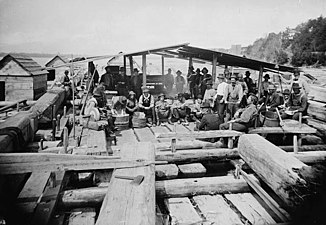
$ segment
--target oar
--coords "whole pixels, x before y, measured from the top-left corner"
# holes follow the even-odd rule
[[[276,110],[280,120],[280,124],[283,128],[284,124],[284,123],[279,112],[278,108],[276,106]]]

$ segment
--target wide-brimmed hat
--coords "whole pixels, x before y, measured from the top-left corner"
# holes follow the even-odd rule
[[[149,89],[145,86],[144,86],[141,88],[143,92],[149,92]]]
[[[136,95],[134,91],[129,91],[129,96],[132,95]]]
[[[212,80],[208,80],[206,83],[206,85],[213,85],[213,84]]]
[[[290,95],[290,90],[289,89],[285,89],[283,92],[283,95]]]
[[[140,71],[136,68],[134,68],[133,70],[134,72],[138,72]]]
[[[250,75],[251,74],[250,71],[246,71],[245,74],[246,75]]]
[[[268,84],[268,90],[275,90],[276,88],[274,84],[270,84],[269,86]]]
[[[231,77],[230,79],[231,83],[236,83],[236,81],[235,77]]]
[[[181,74],[183,73],[179,70],[175,73],[177,74]]]
[[[157,96],[160,97],[164,96],[165,98],[165,94],[163,93],[161,93]]]
[[[208,102],[204,102],[201,106],[201,108],[211,108],[210,104]]]
[[[270,78],[269,74],[265,74],[264,77],[265,78],[271,79]]]
[[[68,71],[70,70],[65,70],[64,72],[65,74],[70,72]]]
[[[199,72],[201,72],[199,68],[197,68],[196,70],[197,74]]]
[[[202,70],[203,73],[205,71],[208,72],[208,70],[205,66]]]
[[[292,89],[301,89],[300,85],[298,84],[300,83],[293,83],[292,85]]]

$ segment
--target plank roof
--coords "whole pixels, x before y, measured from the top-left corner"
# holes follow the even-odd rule
[[[58,55],[57,55],[53,57],[50,61],[45,64],[46,67],[48,67],[52,66],[54,61],[57,60],[63,61],[61,62],[64,63],[68,63],[69,61],[70,60],[66,57]]]
[[[14,61],[21,66],[22,70],[23,69],[32,76],[36,75],[47,74],[48,72],[42,68],[39,64],[30,57],[24,55],[13,53],[11,53],[7,55],[0,61],[0,69],[4,67],[6,64],[12,60]]]

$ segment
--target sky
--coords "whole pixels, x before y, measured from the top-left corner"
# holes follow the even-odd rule
[[[236,43],[245,46],[253,43],[256,39],[266,36],[270,32],[279,32],[284,30],[288,27],[293,28],[302,22],[322,16],[326,16],[326,0],[320,0],[216,0],[0,0],[0,52],[26,52],[84,54],[90,55],[113,54],[120,52],[130,52],[185,43],[189,43],[194,46],[206,48],[229,48]]]

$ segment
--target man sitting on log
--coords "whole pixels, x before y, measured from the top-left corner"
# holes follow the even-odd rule
[[[171,113],[170,106],[165,100],[165,95],[166,94],[162,93],[158,95],[159,99],[156,103],[155,105],[155,109],[157,121],[157,125],[160,125],[161,122],[167,120],[171,125]]]
[[[247,131],[249,127],[253,126],[254,121],[255,117],[257,114],[257,108],[256,106],[258,102],[258,98],[254,95],[250,95],[247,100],[247,104],[248,104],[246,108],[239,109],[234,115],[234,119],[220,125],[220,129],[223,130],[228,130],[232,122],[232,130],[240,131],[243,132]]]
[[[190,117],[192,121],[196,121],[200,122],[200,120],[203,116],[203,111],[201,105],[202,107],[202,96],[199,94],[198,93],[197,99],[194,100],[194,104],[191,107]]]
[[[178,93],[178,99],[174,101],[174,102],[171,108],[172,114],[172,120],[176,121],[179,123],[183,122],[188,123],[188,121],[190,114],[190,108],[188,107],[184,96],[183,93]]]
[[[218,130],[222,120],[219,118],[218,114],[213,114],[212,111],[210,104],[208,102],[204,102],[201,107],[204,115],[203,116],[200,122],[196,124],[196,126],[195,130]]]
[[[149,93],[149,89],[145,86],[141,88],[143,93],[140,97],[139,100],[139,108],[141,112],[144,112],[148,123],[150,126],[155,124],[154,119],[155,121],[154,102],[154,96],[153,96]]]
[[[299,120],[299,114],[302,113],[302,115],[307,115],[308,103],[308,99],[305,93],[301,91],[301,88],[299,84],[297,83],[293,83],[292,85],[293,93],[290,94],[288,101],[285,106],[289,108],[283,112],[281,116],[283,118],[281,119],[286,119],[290,118],[294,120]]]
[[[268,94],[265,98],[265,95],[262,99],[261,97],[260,103],[265,104],[261,107],[260,111],[276,111],[276,107],[282,105],[282,96],[278,93],[276,92],[276,88],[274,84],[270,84],[268,87]]]

